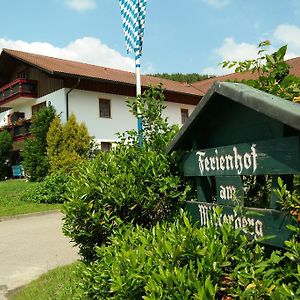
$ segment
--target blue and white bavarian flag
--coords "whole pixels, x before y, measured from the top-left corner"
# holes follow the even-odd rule
[[[142,53],[142,48],[144,32],[145,17],[146,9],[146,4],[147,0],[119,0],[121,10],[121,14],[123,23],[123,30],[124,30],[127,53],[135,52],[136,59],[140,57]]]

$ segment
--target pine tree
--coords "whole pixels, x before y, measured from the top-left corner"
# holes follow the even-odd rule
[[[58,117],[54,119],[50,127],[47,137],[47,144],[48,146],[47,151],[48,157],[50,164],[51,174],[59,170],[63,172],[68,172],[72,170],[77,163],[87,158],[90,150],[91,138],[88,132],[87,128],[84,123],[79,124],[77,123],[75,115],[71,114],[66,124],[63,127],[60,120]]]

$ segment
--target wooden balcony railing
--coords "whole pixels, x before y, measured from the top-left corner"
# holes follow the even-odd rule
[[[17,98],[22,97],[37,98],[37,81],[24,79],[16,79],[16,80],[0,88],[0,105],[4,104]]]
[[[15,124],[11,124],[7,126],[0,128],[0,132],[4,130],[7,130],[10,134],[13,139],[13,141],[16,141],[25,139],[31,135],[31,119],[26,120],[24,119],[20,119],[17,121],[13,123]]]

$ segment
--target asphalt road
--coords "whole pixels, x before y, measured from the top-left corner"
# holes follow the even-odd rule
[[[48,214],[25,216],[27,217],[5,219],[0,220],[0,299],[4,299],[2,295],[8,291],[24,285],[35,279],[49,270],[61,265],[69,264],[78,259],[77,249],[73,247],[69,240],[62,234],[62,214],[58,212],[46,213]]]

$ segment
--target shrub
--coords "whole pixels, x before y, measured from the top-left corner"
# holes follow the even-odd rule
[[[184,188],[179,176],[172,175],[167,156],[145,148],[119,147],[110,153],[104,152],[95,160],[87,162],[78,168],[78,173],[72,175],[66,196],[68,201],[65,205],[65,217],[64,232],[78,244],[83,257],[88,260],[93,259],[95,253],[93,248],[105,242],[108,236],[123,222],[139,224],[146,227],[170,215],[181,204],[185,202],[189,188]]]
[[[140,110],[143,116],[144,134],[144,144],[142,148],[138,146],[138,135],[134,130],[120,136],[121,142],[110,152],[102,152],[95,160],[86,162],[72,176],[66,197],[65,214],[64,233],[71,238],[80,247],[80,252],[87,261],[93,260],[95,256],[95,246],[99,246],[107,240],[108,236],[123,223],[132,223],[147,227],[171,215],[180,205],[186,201],[190,190],[189,186],[184,187],[178,171],[174,165],[174,158],[166,155],[165,147],[174,132],[173,128],[169,127],[161,115],[163,97],[162,90],[153,88],[146,92],[139,100]],[[131,105],[132,112],[136,109]]]
[[[87,265],[81,271],[81,286],[84,296],[88,299],[154,299],[254,299],[296,299],[300,294],[299,282],[300,278],[299,261],[299,244],[291,241],[290,250],[283,254],[277,250],[268,255],[264,248],[242,235],[240,229],[234,230],[229,223],[221,227],[204,227],[200,228],[191,224],[186,215],[182,214],[174,223],[166,222],[155,225],[152,229],[130,226],[121,229],[109,238],[109,245],[97,248],[97,260]]]
[[[43,181],[39,182],[37,186],[33,189],[23,195],[22,200],[27,201],[39,203],[53,204],[58,203],[63,203],[65,200],[64,196],[66,191],[67,185],[69,181],[69,176],[58,172],[54,174],[46,176]]]
[[[21,152],[22,162],[25,172],[31,181],[40,181],[48,174],[49,168],[49,164],[46,153],[46,136],[49,129],[50,124],[54,118],[56,114],[54,108],[51,106],[42,109],[35,114],[32,119],[32,124],[31,131],[33,136],[25,141],[23,149]]]
[[[47,153],[50,164],[51,173],[57,172],[58,170],[62,172],[67,173],[73,170],[75,165],[79,162],[81,162],[89,156],[93,145],[91,142],[91,138],[86,127],[83,123],[79,124],[77,123],[75,115],[71,114],[66,124],[63,126],[59,117],[57,116],[53,121],[50,126],[49,131],[47,135]]]
[[[4,130],[5,131],[0,132],[0,179],[2,179],[9,175],[6,173],[8,173],[7,167],[5,164],[6,161],[9,157],[10,152],[12,148],[12,144],[13,142],[11,136],[8,131]]]

